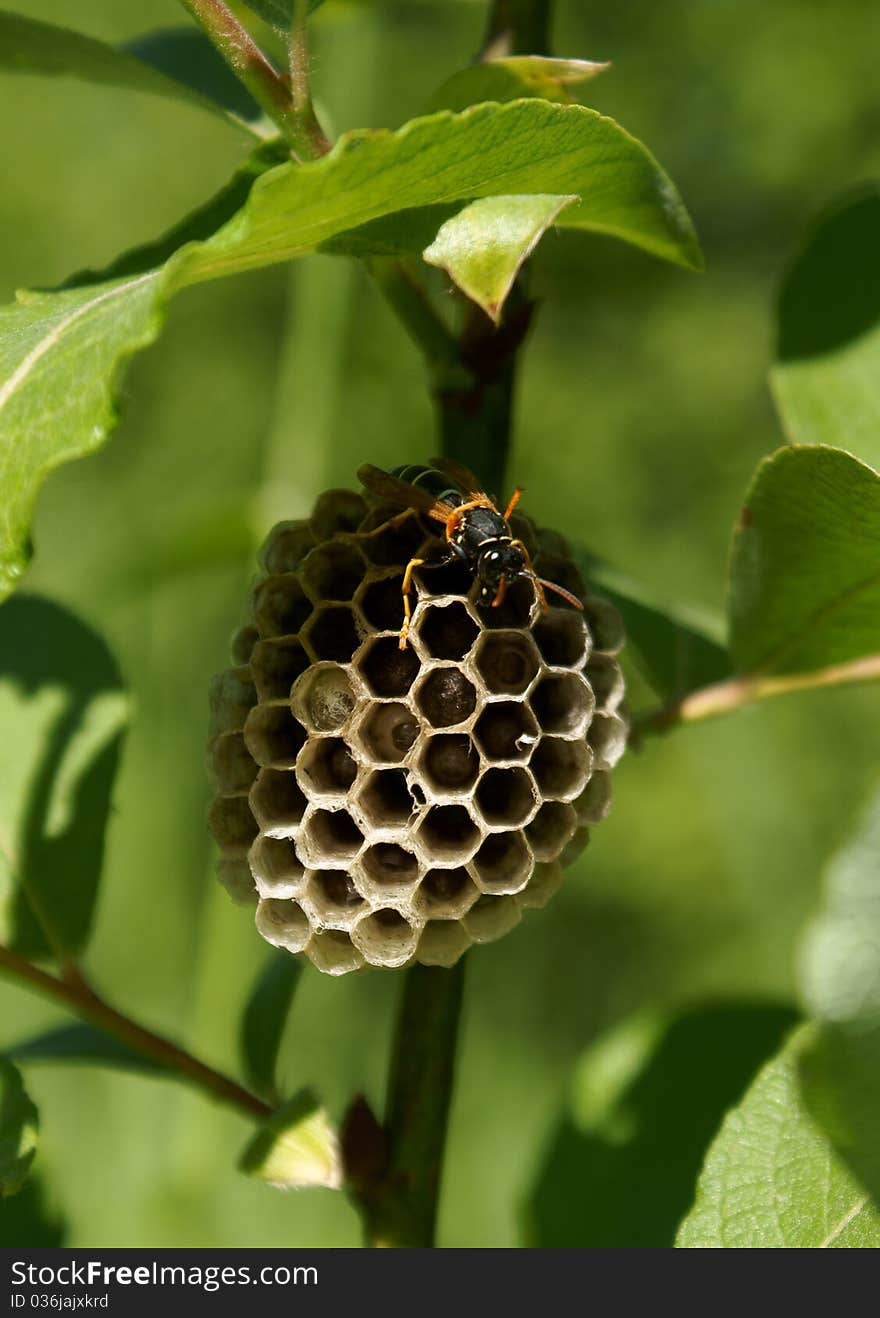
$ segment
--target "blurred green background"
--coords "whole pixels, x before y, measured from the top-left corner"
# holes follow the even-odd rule
[[[28,586],[72,607],[109,640],[132,691],[133,720],[115,800],[91,971],[112,999],[227,1069],[235,1066],[238,1013],[265,952],[249,918],[213,882],[203,758],[208,676],[224,665],[259,540],[276,517],[301,515],[324,486],[351,483],[357,464],[423,460],[434,447],[421,364],[357,265],[326,257],[188,291],[173,302],[164,336],[125,376],[121,427],[103,453],[57,472],[40,497]],[[659,4],[558,0],[554,53],[615,62],[584,98],[646,141],[679,185],[703,241],[708,273],[692,277],[606,240],[551,234],[541,248],[533,280],[544,301],[523,369],[511,476],[528,487],[527,511],[578,538],[666,598],[720,613],[729,532],[756,461],[783,441],[766,389],[776,287],[808,220],[840,190],[880,168],[880,104],[875,77],[880,11],[860,0],[669,0]],[[617,771],[615,809],[551,906],[470,960],[465,1027],[440,1225],[441,1245],[591,1244],[589,1175],[568,1185],[560,1208],[569,1240],[536,1237],[529,1197],[556,1142],[579,1058],[602,1033],[635,1015],[708,1003],[791,999],[796,945],[829,852],[846,833],[876,767],[877,696],[870,689],[800,695],[677,733],[628,756]],[[239,1177],[233,1164],[248,1132],[242,1120],[173,1085],[101,1072],[31,1067],[28,1085],[44,1112],[40,1168],[49,1215],[63,1222],[67,1245],[354,1245],[359,1223],[344,1198],[326,1190],[285,1196]],[[5,300],[20,284],[48,285],[154,235],[221,184],[244,152],[236,133],[196,110],[71,81],[18,77],[1,80],[0,282]],[[393,125],[418,112],[432,88],[477,50],[485,17],[483,3],[331,3],[314,22],[314,83],[332,129]],[[306,972],[284,1044],[282,1072],[290,1088],[316,1083],[336,1116],[357,1088],[380,1104],[396,976],[376,972],[335,982]],[[19,0],[18,10],[116,42],[186,18],[173,0]],[[62,1019],[55,1011],[6,983],[0,986],[0,1046]],[[8,1234],[16,1202],[3,1207]]]

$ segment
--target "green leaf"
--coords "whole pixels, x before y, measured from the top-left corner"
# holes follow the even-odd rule
[[[441,109],[460,110],[485,101],[503,102],[524,98],[540,98],[553,102],[570,103],[572,98],[568,89],[591,80],[609,68],[609,64],[573,59],[560,59],[529,55],[476,63],[455,73],[436,90],[426,106],[426,113]]]
[[[115,390],[122,363],[157,337],[166,298],[188,284],[290,259],[317,249],[364,252],[366,224],[384,217],[397,217],[390,236],[404,243],[412,238],[411,208],[432,207],[498,194],[580,193],[582,200],[560,214],[559,223],[614,234],[678,264],[697,266],[699,255],[692,227],[673,187],[645,149],[612,121],[584,108],[525,101],[414,120],[396,133],[361,131],[343,136],[329,155],[307,165],[282,164],[257,178],[242,209],[206,241],[189,241],[167,261],[168,240],[123,258],[104,279],[52,293],[22,294],[20,306],[0,310],[0,592],[11,590],[23,570],[28,527],[38,486],[53,467],[100,447],[115,422]],[[178,238],[201,236],[216,203],[177,229]],[[145,270],[143,263],[151,254],[165,263]],[[219,199],[226,203],[241,185],[239,179]]]
[[[289,33],[292,24],[296,0],[243,0],[247,7],[267,23],[283,34]],[[308,0],[308,13],[314,12],[325,0]]]
[[[24,1183],[36,1151],[39,1123],[37,1108],[26,1093],[20,1074],[10,1062],[0,1058],[0,1197],[15,1194]]]
[[[277,137],[277,127],[265,118],[260,107],[201,30],[193,26],[161,29],[144,34],[126,43],[122,49],[142,63],[155,69],[167,78],[192,90],[202,98],[222,108],[236,119],[244,122],[254,134],[264,137]]]
[[[256,1092],[274,1098],[276,1094],[276,1066],[283,1033],[303,967],[302,961],[285,953],[271,955],[254,985],[243,1014],[240,1033],[240,1048],[244,1070],[249,1082]]]
[[[211,94],[204,84],[205,63],[199,55],[199,68],[192,77],[178,64],[174,76],[165,76],[172,71],[153,59],[143,60],[132,54],[75,31],[6,11],[0,11],[0,69],[2,73],[73,77],[83,81],[185,102],[219,116],[250,134],[264,135],[246,122],[251,114],[232,113],[226,101]]]
[[[797,1072],[800,1055],[811,1039],[809,1026],[797,1031],[777,1057],[763,1068],[739,1105],[728,1114],[708,1152],[698,1186],[696,1202],[681,1226],[676,1245],[687,1248],[876,1248],[880,1243],[880,1215],[808,1114],[799,1091]]]
[[[658,696],[667,703],[672,703],[696,688],[724,680],[730,675],[731,666],[728,653],[715,637],[721,626],[684,606],[653,602],[644,586],[582,549],[575,548],[575,556],[585,577],[618,609],[624,622],[627,640],[627,653],[635,658],[638,668]]]
[[[65,1222],[47,1205],[42,1183],[38,1175],[31,1175],[13,1200],[0,1196],[0,1249],[13,1249],[58,1248],[66,1243],[67,1228]]]
[[[157,1062],[129,1048],[111,1036],[89,1025],[73,1024],[54,1029],[4,1048],[4,1054],[17,1063],[80,1064],[93,1065],[140,1074],[175,1076]]]
[[[818,222],[783,285],[778,312],[777,362],[771,374],[772,389],[789,439],[802,444],[836,444],[850,450],[880,469],[880,250],[876,241],[880,219],[880,185],[872,184],[838,203]]]
[[[242,1154],[239,1166],[244,1173],[283,1189],[310,1186],[341,1188],[343,1175],[337,1137],[327,1115],[310,1090],[303,1090],[276,1111],[249,1143]]]
[[[60,951],[76,953],[86,945],[91,929],[103,864],[105,839],[127,708],[119,669],[102,639],[68,611],[46,599],[19,594],[0,607],[0,925],[8,942],[24,955],[41,958]]]
[[[425,261],[446,271],[461,290],[498,323],[504,303],[521,266],[563,209],[580,200],[575,196],[539,196],[500,196],[481,199],[465,207],[441,226],[434,242],[423,251]]]
[[[759,1065],[775,1052],[796,1017],[794,1011],[784,1006],[733,1003],[692,1010],[678,1017],[641,1016],[628,1020],[592,1045],[578,1064],[571,1100],[554,1133],[530,1202],[528,1244],[543,1247],[671,1247],[678,1223],[690,1205],[704,1152],[727,1108],[739,1100]]]
[[[880,913],[880,791],[874,795],[855,839],[833,860],[827,875],[823,907],[807,936],[802,959],[802,981],[807,1008],[821,1026],[813,1044],[802,1056],[801,1075],[804,1093],[811,1112],[876,1201],[880,1202]]]
[[[743,673],[795,675],[875,654],[880,648],[880,475],[844,451],[821,446],[781,449],[761,463],[749,491],[732,550],[729,603],[731,650],[736,667]]]

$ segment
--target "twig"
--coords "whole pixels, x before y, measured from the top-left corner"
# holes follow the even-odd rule
[[[63,979],[50,974],[10,949],[0,945],[0,973],[27,986],[72,1010],[77,1015],[168,1070],[173,1071],[219,1101],[251,1117],[264,1120],[272,1114],[271,1107],[231,1078],[203,1063],[171,1041],[147,1029],[109,1005],[92,989],[80,972],[75,979]]]
[[[709,718],[731,712],[755,701],[798,691],[866,682],[880,679],[880,654],[803,673],[776,677],[760,676],[733,678],[695,690],[678,701],[636,718],[634,728],[635,737],[663,733],[679,725]]]

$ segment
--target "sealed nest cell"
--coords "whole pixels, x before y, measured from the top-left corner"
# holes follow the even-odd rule
[[[620,619],[611,605],[587,593],[562,539],[515,515],[510,524],[529,549],[537,572],[583,599],[584,611],[554,601],[542,612],[531,580],[518,580],[497,609],[475,604],[474,578],[466,566],[424,567],[414,573],[413,618],[407,649],[399,649],[404,569],[411,558],[437,552],[417,513],[406,514],[348,490],[322,494],[309,521],[281,523],[272,530],[260,554],[262,573],[252,589],[251,622],[234,638],[234,666],[213,681],[210,758],[217,790],[209,822],[220,849],[219,878],[238,901],[256,903],[256,928],[274,946],[305,955],[323,972],[342,974],[365,966],[452,965],[471,944],[496,940],[518,923],[524,911],[544,904],[561,883],[562,867],[580,852],[610,804],[609,774],[624,750],[623,680],[615,657],[623,640]]]

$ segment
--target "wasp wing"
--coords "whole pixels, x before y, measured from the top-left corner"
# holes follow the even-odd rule
[[[367,490],[381,498],[400,506],[430,512],[438,506],[436,498],[430,492],[405,481],[400,480],[389,473],[370,464],[365,464],[358,469],[357,474],[358,478]]]
[[[451,458],[445,457],[434,457],[430,459],[430,466],[446,475],[463,491],[475,494],[483,493],[482,484],[476,476],[470,469]]]

